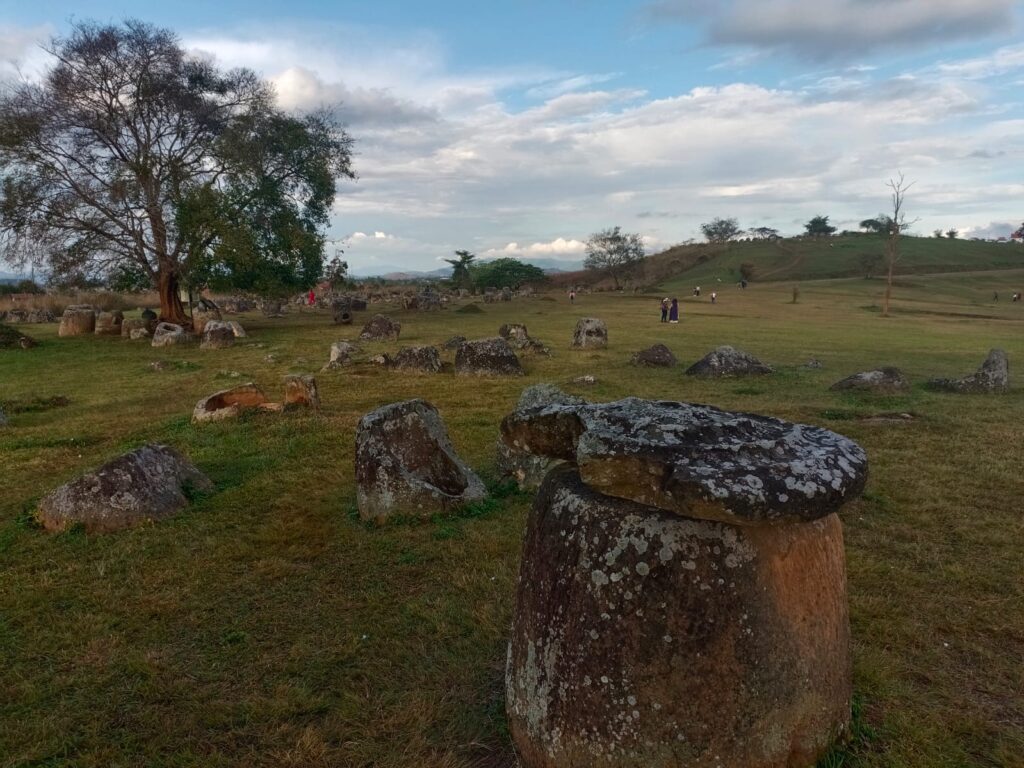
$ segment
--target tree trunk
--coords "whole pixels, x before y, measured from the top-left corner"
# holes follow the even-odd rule
[[[191,320],[186,312],[180,299],[179,286],[177,275],[172,269],[161,265],[158,278],[158,288],[161,306],[159,316],[160,321],[181,325],[191,331]]]
[[[883,317],[888,317],[889,315],[891,293],[894,267],[894,259],[890,256],[887,274],[886,288],[885,290],[883,308]]]

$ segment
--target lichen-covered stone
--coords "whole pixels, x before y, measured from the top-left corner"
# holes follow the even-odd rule
[[[401,323],[386,316],[377,314],[367,322],[360,333],[360,339],[374,341],[397,341],[401,331]]]
[[[597,349],[606,348],[608,344],[608,330],[604,321],[596,318],[581,318],[578,322],[574,332],[572,347],[579,349]]]
[[[188,335],[183,327],[176,324],[162,322],[157,324],[153,334],[151,346],[156,347],[160,347],[171,346],[183,343],[188,340]]]
[[[748,353],[729,346],[720,346],[708,354],[685,371],[687,375],[714,377],[731,377],[753,375],[764,375],[772,373],[773,369]]]
[[[507,341],[512,348],[520,350],[525,349],[530,346],[531,338],[525,325],[520,323],[513,323],[509,324],[503,324],[499,329],[498,335]]]
[[[145,337],[150,337],[156,326],[156,321],[147,319],[142,317],[137,318],[127,318],[122,321],[121,326],[121,334],[123,338],[139,338],[138,334],[133,337],[132,332],[137,330],[145,332]]]
[[[229,323],[217,320],[208,320],[204,326],[200,348],[204,350],[219,349],[229,348],[234,345],[235,339],[235,334],[233,328]]]
[[[358,349],[356,346],[346,341],[341,341],[331,344],[330,357],[329,361],[322,370],[335,370],[351,364],[353,355],[357,353]]]
[[[239,322],[231,320],[233,321],[226,321],[231,328],[236,338],[246,338],[247,334],[243,326]]]
[[[207,324],[212,321],[222,321],[222,316],[218,307],[215,303],[208,299],[203,298],[198,301],[196,305],[192,310],[193,330],[196,335],[203,336]]]
[[[250,382],[239,386],[217,392],[199,401],[194,409],[192,419],[193,423],[202,423],[222,420],[239,416],[243,410],[253,408],[263,408],[273,410],[281,408],[269,402],[264,392],[254,383]]]
[[[999,394],[1006,393],[1009,389],[1009,369],[1007,353],[1001,349],[992,349],[986,359],[977,372],[969,376],[958,379],[933,379],[928,382],[928,387],[935,390],[953,392],[963,394]]]
[[[809,768],[834,740],[847,732],[851,700],[851,662],[841,523],[834,514],[810,523],[740,527],[684,517],[628,501],[606,497],[588,488],[570,465],[550,471],[528,517],[506,673],[506,700],[510,731],[525,768],[652,768]]]
[[[439,350],[432,346],[401,347],[390,361],[390,366],[399,370],[426,373],[438,373],[443,369]]]
[[[455,374],[460,375],[491,376],[522,376],[524,372],[520,362],[515,353],[506,341],[499,337],[488,339],[468,341],[457,347],[455,358]]]
[[[552,467],[561,463],[560,459],[535,454],[521,449],[499,438],[496,451],[496,468],[500,477],[514,479],[521,490],[536,490]],[[583,399],[566,393],[551,384],[539,384],[524,389],[516,406],[516,411],[527,412],[553,404],[572,405],[581,405],[585,403]]]
[[[73,305],[68,307],[63,311],[57,335],[61,337],[94,334],[96,325],[96,310],[90,305]]]
[[[883,367],[883,368],[856,373],[837,382],[829,388],[833,391],[846,391],[869,392],[881,394],[894,394],[904,392],[910,389],[910,382],[898,368],[892,367]]]
[[[82,525],[87,532],[111,532],[146,522],[162,520],[175,514],[188,504],[188,494],[193,490],[211,490],[213,484],[177,451],[165,445],[147,445],[118,458],[58,488],[42,499],[38,509],[38,519],[48,531],[61,531],[73,525]]]
[[[117,336],[122,334],[122,324],[124,320],[123,312],[119,310],[114,310],[107,312],[101,312],[96,316],[95,323],[95,335],[110,335]]]
[[[443,344],[443,349],[451,351],[457,350],[459,346],[467,341],[466,337],[461,335],[457,335],[450,338]]]
[[[311,375],[287,375],[284,379],[284,408],[295,407],[304,407],[318,410],[321,406],[316,378]]]
[[[866,479],[867,457],[855,442],[824,429],[761,416],[724,411],[706,406],[629,398],[612,403],[576,405],[552,404],[532,409],[517,409],[502,421],[502,439],[514,449],[577,463],[584,481],[599,492],[672,511],[684,516],[744,524],[765,521],[810,520],[826,516],[862,490]]]
[[[362,519],[382,522],[392,515],[430,516],[485,497],[486,491],[482,482],[454,451],[445,426],[436,408],[425,401],[417,399],[387,405],[364,415],[357,428],[355,467],[358,509]]]
[[[632,364],[636,366],[647,367],[673,367],[678,363],[677,359],[671,351],[664,345],[659,343],[634,354],[631,359]]]

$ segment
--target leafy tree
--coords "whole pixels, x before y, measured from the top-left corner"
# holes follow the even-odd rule
[[[605,272],[612,278],[616,289],[620,288],[620,279],[629,274],[645,258],[645,251],[641,235],[634,233],[623,233],[619,226],[592,234],[586,244],[587,255],[583,265],[586,269]]]
[[[1019,239],[1024,240],[1024,223],[1022,226],[1011,235],[1011,239]]]
[[[750,229],[749,234],[756,239],[771,240],[779,239],[779,231],[776,229],[762,226]]]
[[[949,239],[957,239],[959,235],[959,230],[952,228],[946,231],[946,237]]]
[[[347,287],[350,283],[348,276],[348,270],[349,266],[347,262],[341,259],[339,253],[334,256],[324,267],[323,279],[328,282],[332,290],[339,290]]]
[[[138,265],[128,262],[123,262],[114,267],[106,282],[108,288],[113,291],[123,293],[136,293],[144,291],[152,287],[150,276]]]
[[[827,237],[831,236],[837,231],[836,227],[829,224],[829,216],[816,215],[805,224],[805,230],[807,235],[815,237]]]
[[[708,242],[715,243],[725,243],[740,235],[742,231],[739,226],[736,218],[723,218],[719,217],[701,225],[701,230]]]
[[[516,259],[506,257],[471,265],[470,270],[474,285],[478,288],[501,288],[505,287],[516,288],[526,283],[537,283],[545,281],[547,277],[542,270],[534,265],[522,262]]]
[[[859,227],[869,233],[880,234],[888,231],[887,216],[881,214],[874,218],[866,219],[860,222]]]
[[[944,234],[942,229],[935,229],[933,232],[933,237],[939,239],[943,238]]]
[[[40,83],[22,83],[0,97],[0,254],[12,263],[47,262],[56,280],[88,279],[127,264],[144,272],[159,292],[163,320],[188,322],[179,297],[179,283],[220,285],[256,291],[281,291],[310,286],[322,273],[324,238],[337,177],[351,177],[351,139],[324,111],[294,118],[275,107],[272,89],[248,69],[222,71],[213,64],[188,55],[172,32],[132,20],[119,24],[76,23],[68,37],[55,39],[48,49],[57,62]]]
[[[457,286],[468,289],[472,287],[472,276],[470,270],[472,264],[476,257],[474,254],[466,250],[456,250],[455,255],[459,258],[455,259],[445,259],[446,262],[452,265],[453,269],[452,276],[452,282]]]

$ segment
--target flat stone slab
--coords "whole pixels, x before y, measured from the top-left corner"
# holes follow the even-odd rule
[[[892,367],[884,367],[879,369],[860,372],[847,377],[837,382],[829,388],[833,391],[847,391],[870,392],[882,394],[895,394],[910,390],[910,382],[898,368]]]
[[[771,521],[812,520],[827,516],[861,492],[866,481],[867,459],[863,449],[851,440],[828,430],[767,417],[721,410],[707,406],[632,398],[605,404],[568,405],[555,403],[531,409],[518,409],[502,421],[502,438],[512,449],[577,463],[584,482],[601,493],[664,509],[688,517],[723,521],[733,524],[754,524]]]
[[[521,490],[536,490],[550,470],[563,460],[534,454],[511,445],[499,437],[497,442],[496,467],[499,476],[513,479]],[[586,402],[581,398],[568,394],[551,384],[539,384],[523,389],[515,410],[526,412],[552,404],[575,405],[582,405]]]
[[[172,516],[188,504],[188,489],[210,490],[213,486],[206,476],[174,449],[164,445],[147,445],[111,461],[97,469],[61,486],[42,499],[38,509],[38,519],[48,531],[61,531],[78,523],[88,532],[109,532]]]

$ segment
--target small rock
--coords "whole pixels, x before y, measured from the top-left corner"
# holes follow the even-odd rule
[[[582,318],[578,322],[574,332],[572,347],[579,349],[595,349],[606,348],[608,344],[608,330],[604,321],[594,318]]]
[[[140,317],[141,318],[128,318],[123,320],[121,324],[121,336],[130,339],[147,338],[151,336],[156,327],[156,321]],[[145,336],[132,335],[132,332],[138,330],[145,331]]]
[[[392,361],[391,357],[386,353],[380,353],[369,358],[368,362],[372,364],[384,367],[390,366]]]
[[[390,362],[391,366],[400,370],[413,371],[427,373],[439,373],[442,368],[440,354],[437,348],[432,346],[418,346],[401,348]]]
[[[736,349],[730,346],[720,346],[685,371],[686,375],[713,377],[730,377],[752,375],[764,375],[772,373],[773,369],[748,353]]]
[[[892,367],[884,367],[879,369],[860,372],[845,378],[835,383],[830,387],[830,391],[847,391],[870,392],[881,394],[894,394],[910,390],[910,382],[898,368]]]
[[[231,328],[234,334],[235,338],[246,338],[247,334],[243,326],[239,322],[235,321],[226,321]]]
[[[171,346],[183,343],[189,338],[182,326],[170,323],[162,322],[157,325],[153,335],[151,346],[156,347],[160,347]]]
[[[804,368],[814,370],[818,370],[824,367],[821,361],[815,358],[812,358],[803,365]]]
[[[374,341],[397,341],[399,337],[401,329],[401,323],[397,322],[386,316],[378,314],[373,317],[363,328],[360,334],[360,339]]]
[[[521,364],[509,344],[501,337],[465,342],[456,350],[455,363],[455,374],[460,375],[491,376],[520,376],[524,374]]]
[[[214,350],[227,348],[234,345],[235,335],[233,328],[229,323],[211,319],[205,322],[200,349],[207,350]]]
[[[572,383],[577,385],[588,386],[592,386],[598,384],[598,379],[592,375],[583,375],[573,379]]]
[[[320,409],[320,401],[317,384],[314,375],[287,375],[284,380],[285,387],[284,392],[284,408],[294,407],[306,407],[316,410]]]
[[[162,360],[158,360],[150,363],[149,366],[153,371],[163,371],[171,368],[173,364],[171,362]]]
[[[329,362],[323,367],[323,371],[338,369],[352,363],[352,357],[359,350],[356,346],[346,341],[339,341],[331,344],[330,357]]]
[[[485,497],[487,493],[482,482],[454,451],[445,426],[436,408],[425,401],[417,399],[388,405],[366,414],[357,427],[355,469],[359,515],[364,520],[385,521],[389,516],[399,514],[427,517]]]
[[[192,490],[210,490],[214,487],[205,475],[174,449],[163,445],[147,445],[120,457],[58,488],[42,499],[38,509],[38,518],[47,531],[60,531],[80,523],[88,533],[116,531],[146,522],[157,521],[173,516],[189,503],[188,496]]]
[[[1009,371],[1008,358],[1006,352],[1000,349],[992,349],[986,359],[977,372],[972,375],[958,379],[931,379],[927,385],[930,389],[965,394],[1001,394],[1009,391]]]
[[[664,344],[657,344],[634,354],[631,359],[633,365],[644,367],[673,367],[678,363],[677,359],[669,349]]]
[[[521,350],[526,348],[531,344],[531,339],[528,333],[527,328],[524,324],[516,323],[502,325],[499,330],[499,336],[507,341],[509,345],[514,349]]]

